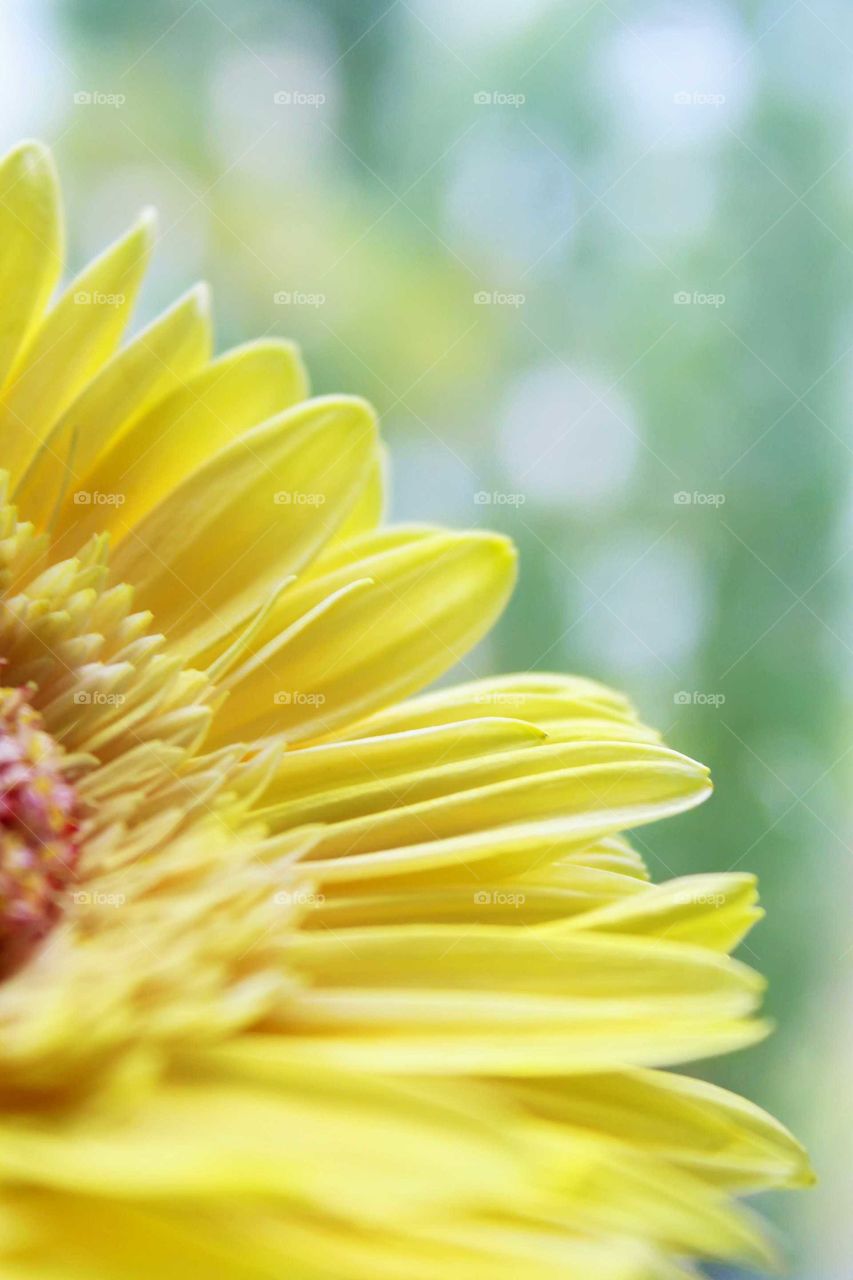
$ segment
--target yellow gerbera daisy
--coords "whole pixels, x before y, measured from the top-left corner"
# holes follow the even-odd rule
[[[484,680],[411,698],[486,632],[512,588],[515,556],[504,538],[423,527],[379,528],[380,466],[373,413],[357,398],[309,398],[300,359],[290,344],[266,339],[213,359],[205,297],[196,290],[118,350],[154,235],[147,215],[48,306],[62,264],[60,204],[49,154],[25,143],[0,166],[0,435],[6,483],[0,511],[0,659],[0,1275],[5,1280],[184,1280],[190,1276],[311,1280],[672,1279],[692,1275],[691,1257],[773,1261],[762,1231],[733,1200],[736,1193],[808,1180],[803,1152],[781,1126],[745,1101],[696,1080],[656,1069],[754,1042],[761,980],[728,954],[758,916],[749,875],[704,875],[654,887],[622,831],[693,806],[709,793],[705,769],[662,745],[621,696],[585,679],[543,674]]]

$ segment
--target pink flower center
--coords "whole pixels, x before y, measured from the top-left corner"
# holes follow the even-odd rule
[[[0,977],[9,975],[48,932],[59,917],[63,890],[73,878],[80,853],[79,803],[76,789],[65,774],[63,750],[43,728],[40,715],[30,704],[28,689],[0,687]]]

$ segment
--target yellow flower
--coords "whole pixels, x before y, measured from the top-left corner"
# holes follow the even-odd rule
[[[696,805],[710,790],[704,768],[663,746],[620,696],[586,679],[540,674],[479,681],[411,697],[460,658],[490,627],[512,588],[515,556],[502,537],[421,527],[380,528],[381,470],[373,413],[357,398],[309,397],[299,356],[287,342],[262,340],[213,359],[205,294],[195,291],[119,349],[154,236],[147,215],[47,306],[61,269],[61,224],[52,162],[41,146],[21,145],[0,166],[0,435],[7,487],[0,509],[0,658],[0,1275],[6,1280],[184,1280],[190,1276],[316,1280],[634,1279],[688,1276],[693,1256],[772,1263],[772,1251],[736,1194],[809,1179],[803,1152],[780,1125],[739,1097],[660,1068],[750,1044],[766,1031],[753,1017],[761,980],[728,954],[758,916],[749,875],[703,875],[655,887],[622,831]]]

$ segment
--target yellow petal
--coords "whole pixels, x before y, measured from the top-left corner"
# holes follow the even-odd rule
[[[342,743],[285,752],[267,790],[267,802],[260,813],[275,829],[315,820],[329,821],[396,806],[423,793],[432,778],[431,794],[449,769],[466,761],[477,767],[511,749],[519,750],[545,741],[544,731],[521,721],[497,718],[485,719],[361,740],[356,744]]]
[[[686,759],[659,747],[632,751],[632,743],[582,743],[556,744],[531,727],[518,734],[509,751],[510,742],[490,737],[490,726],[525,726],[520,721],[485,720],[468,722],[465,729],[416,731],[414,742],[420,746],[418,765],[413,767],[415,757],[411,750],[394,771],[372,774],[364,767],[359,779],[342,788],[322,785],[304,794],[287,787],[288,762],[295,760],[296,753],[284,759],[279,778],[271,787],[287,797],[268,814],[275,826],[323,819],[329,825],[374,814],[380,817],[406,809],[402,820],[423,818],[421,834],[439,835],[442,805],[429,803],[476,796],[481,789],[538,775],[561,774],[560,813],[578,813],[619,803],[614,787],[630,781],[634,787],[633,766],[639,764],[644,782],[659,765],[686,779],[688,794],[706,781],[699,765],[692,773]],[[460,742],[464,733],[472,744],[479,739],[484,749],[475,755],[455,752],[456,759],[431,756],[434,744]],[[504,818],[508,821],[530,817],[516,794],[515,807]],[[502,808],[497,803],[482,829],[500,826]],[[404,734],[383,739],[389,746],[404,739]],[[494,739],[498,748],[495,755],[488,749]],[[646,797],[651,802],[655,795],[650,789]],[[617,770],[624,770],[626,777],[617,776]],[[619,793],[627,799],[628,789]],[[432,823],[433,811],[439,822]]]
[[[393,732],[400,728],[415,728],[482,716],[511,716],[537,723],[552,736],[562,736],[567,726],[582,728],[584,724],[609,724],[616,733],[623,726],[640,727],[633,709],[622,695],[596,682],[580,677],[542,673],[529,673],[468,682],[433,691],[387,709],[369,718],[348,732],[349,737]],[[595,733],[586,733],[587,738],[595,738]],[[646,735],[655,736],[646,728]]]
[[[435,885],[419,882],[417,886],[399,885],[396,890],[389,884],[381,885],[376,892],[335,892],[332,886],[324,885],[326,892],[318,898],[315,908],[303,919],[303,928],[330,929],[378,924],[443,923],[471,921],[480,897],[488,911],[488,922],[522,927],[583,914],[615,900],[645,892],[648,886],[636,878],[583,867],[573,867],[573,876],[560,885],[522,883],[509,879],[484,891],[463,884]]]
[[[571,875],[573,866],[578,865],[635,877],[647,882],[650,877],[643,859],[624,836],[611,835],[567,854],[565,858],[551,865],[549,869],[549,880],[553,883],[560,883],[560,877],[564,863],[567,875]],[[534,874],[540,874],[538,870]]]
[[[563,1006],[549,1025],[525,1024],[522,1035],[512,1018],[516,1006],[494,1007],[492,1023],[488,1027],[464,1025],[472,1007],[457,1008],[459,1001],[449,1002],[455,1015],[453,1025],[429,1028],[409,1027],[385,1028],[385,1034],[366,1034],[364,1026],[368,1003],[365,997],[348,1003],[358,1030],[328,1031],[332,1009],[328,1000],[316,1014],[309,1033],[270,1037],[291,1064],[310,1071],[322,1066],[343,1070],[422,1076],[494,1075],[534,1077],[617,1070],[627,1065],[658,1066],[677,1064],[742,1049],[766,1037],[768,1025],[742,1017],[689,1016],[674,1018],[668,1013],[621,1017],[605,1007],[597,1018],[593,1009],[579,1009],[571,1017]],[[375,1003],[378,1009],[385,1001],[384,993]]]
[[[34,335],[0,401],[0,433],[4,441],[4,465],[15,484],[56,421],[77,393],[112,355],[127,322],[150,255],[155,230],[153,213],[145,212],[134,227],[84,270],[69,286]]]
[[[196,653],[231,633],[287,575],[299,569],[326,541],[357,498],[375,455],[375,421],[369,406],[354,397],[325,397],[309,401],[258,427],[216,454],[182,483],[134,528],[118,549],[113,563],[117,574],[137,587],[140,606],[151,610],[179,653]]]
[[[100,454],[87,474],[77,465],[74,492],[68,494],[57,524],[57,536],[72,537],[78,545],[100,529],[110,532],[113,547],[119,545],[128,532],[199,467],[251,429],[302,399],[307,386],[297,350],[287,342],[263,341],[236,348],[189,377],[115,439]],[[97,503],[98,495],[118,496],[121,502]],[[90,499],[83,505],[80,496]]]
[[[760,1223],[746,1211],[734,1205],[720,1190],[660,1158],[624,1142],[553,1125],[541,1133],[542,1141],[550,1147],[554,1161],[554,1173],[565,1194],[566,1206],[560,1217],[567,1226],[652,1240],[668,1253],[738,1260],[765,1269],[776,1269],[780,1261]]]
[[[472,858],[480,844],[486,857],[502,835],[511,836],[525,824],[539,823],[539,847],[552,848],[551,862],[557,858],[562,843],[573,833],[575,844],[588,844],[601,836],[667,816],[699,804],[709,795],[710,784],[703,766],[661,746],[629,743],[551,744],[547,742],[519,752],[506,752],[467,764],[453,765],[425,777],[412,787],[405,803],[388,805],[380,790],[374,793],[376,809],[329,824],[313,855],[331,870],[330,860],[342,859],[341,870],[350,865],[354,877],[361,865],[414,870],[421,866],[441,865],[450,850],[435,858],[429,844],[467,836],[470,840],[458,849],[461,862]],[[562,824],[549,831],[548,820]]]
[[[321,1076],[274,1090],[192,1080],[160,1087],[137,1112],[111,1127],[108,1114],[101,1125],[26,1126],[0,1121],[0,1176],[13,1176],[71,1192],[196,1202],[222,1196],[230,1198],[273,1197],[283,1201],[282,1212],[306,1205],[377,1225],[416,1210],[449,1208],[479,1196],[524,1195],[523,1168],[509,1140],[478,1117],[469,1117],[390,1083],[382,1093],[366,1081],[323,1080]],[[353,1184],[352,1172],[369,1145],[371,1152],[371,1177]],[[455,1175],[447,1169],[448,1144],[457,1152]]]
[[[803,1186],[813,1180],[803,1148],[778,1121],[747,1100],[704,1081],[671,1073],[640,1070],[618,1074],[573,1078],[566,1082],[545,1080],[520,1086],[513,1092],[532,1112],[558,1123],[618,1139],[671,1161],[730,1191],[749,1192],[770,1184]]]
[[[223,712],[216,731],[227,736],[283,732],[291,742],[321,736],[345,721],[355,719],[420,687],[456,663],[489,628],[507,600],[515,575],[515,551],[505,539],[493,535],[438,533],[372,557],[286,592],[272,619],[284,628],[330,593],[355,578],[373,580],[368,590],[350,593],[335,612],[322,615],[263,663],[237,688]]]
[[[410,835],[417,829],[421,838],[405,844],[363,852],[349,852],[345,844],[335,845],[336,830],[317,834],[317,857],[310,869],[324,886],[344,884],[352,888],[370,881],[369,891],[387,891],[394,881],[393,892],[400,888],[398,877],[405,877],[405,889],[461,883],[479,891],[503,886],[507,879],[550,883],[559,888],[559,860],[576,857],[585,864],[596,865],[596,854],[587,854],[591,842],[619,825],[628,812],[635,827],[667,815],[654,806],[638,805],[616,819],[601,811],[492,826],[453,836],[437,838],[424,821],[416,817]],[[598,858],[609,866],[612,860]]]
[[[0,388],[5,381],[18,354],[41,317],[61,273],[63,252],[60,201],[57,177],[50,152],[37,142],[25,142],[14,148],[0,162],[0,296],[3,300],[0,312]]]
[[[65,499],[75,516],[83,515],[85,508],[73,500],[76,492],[86,487],[82,480],[104,447],[123,432],[154,404],[188,380],[209,359],[211,343],[208,291],[200,285],[159,317],[110,360],[92,382],[86,386],[55,425],[28,468],[15,495],[22,510],[37,524],[46,525]],[[101,518],[113,508],[97,507]],[[82,539],[76,538],[68,550],[76,550]]]
[[[748,874],[709,874],[677,878],[649,889],[641,901],[624,902],[607,905],[572,923],[571,927],[601,931],[664,937],[727,952],[737,945],[764,913],[756,907],[757,893],[755,877]]]
[[[355,566],[365,564],[381,553],[411,544],[428,535],[443,532],[438,526],[403,524],[394,524],[367,531],[356,536],[331,540],[321,553],[301,575],[301,582],[305,584],[317,580],[329,578],[340,570],[348,571],[342,576],[345,581]]]
[[[680,943],[592,934],[557,933],[548,926],[520,930],[484,923],[475,927],[455,925],[406,925],[297,934],[282,945],[289,962],[310,979],[313,988],[328,987],[342,991],[336,1007],[344,1009],[349,995],[356,997],[362,989],[380,989],[393,1006],[397,991],[410,991],[412,1016],[422,1003],[424,1024],[447,1022],[474,1006],[489,1021],[504,1001],[534,1022],[556,1019],[561,1011],[548,1000],[528,1003],[521,997],[531,995],[595,1001],[624,1016],[644,1017],[661,1005],[675,1016],[707,1011],[717,1016],[739,1014],[752,1010],[765,984],[759,976],[732,958]],[[405,1011],[403,999],[393,1015],[378,1002],[371,1019],[393,1024]],[[490,993],[479,1003],[476,993]]]
[[[387,458],[385,449],[380,443],[377,449],[377,455],[366,481],[361,495],[327,547],[326,551],[337,548],[342,544],[350,544],[352,539],[375,530],[382,520],[385,511]]]

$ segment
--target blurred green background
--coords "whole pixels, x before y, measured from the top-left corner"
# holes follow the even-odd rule
[[[807,1139],[823,1182],[820,1191],[767,1203],[791,1243],[792,1271],[799,1280],[848,1280],[853,1239],[849,1209],[853,1003],[849,821],[851,437],[847,406],[853,371],[853,8],[838,2],[662,4],[621,0],[150,0],[137,6],[116,0],[0,1],[0,142],[35,133],[53,145],[67,190],[71,265],[77,268],[149,202],[161,209],[161,241],[140,322],[202,276],[213,284],[220,347],[261,334],[293,335],[304,347],[316,390],[361,392],[376,403],[392,453],[394,516],[500,527],[520,544],[523,581],[503,624],[469,664],[475,668],[574,669],[625,687],[674,745],[712,764],[718,793],[704,809],[640,835],[656,876],[731,867],[759,874],[767,913],[743,955],[769,976],[773,1039],[706,1071],[771,1108]]]

